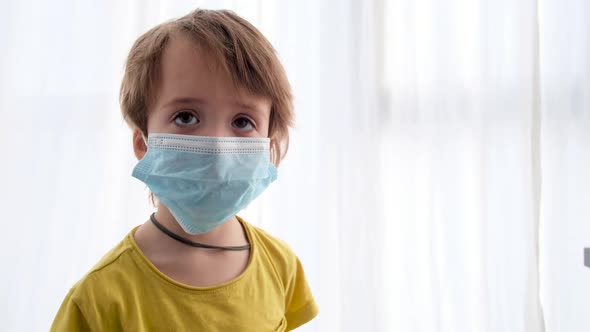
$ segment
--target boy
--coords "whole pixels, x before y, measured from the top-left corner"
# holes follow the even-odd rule
[[[71,289],[64,300],[53,322],[51,331],[289,331],[313,319],[318,311],[299,260],[286,244],[234,215],[263,191],[276,177],[276,167],[287,152],[288,130],[293,118],[291,90],[283,69],[270,43],[248,22],[229,11],[197,10],[181,18],[159,25],[142,35],[133,45],[127,60],[120,96],[123,116],[133,129],[133,148],[138,161],[132,175],[146,183],[157,200],[157,211],[143,224],[135,228]]]

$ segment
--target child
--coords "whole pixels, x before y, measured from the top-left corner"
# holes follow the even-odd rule
[[[157,211],[143,224],[135,228],[68,292],[53,322],[52,331],[283,331],[294,329],[314,318],[318,311],[299,260],[286,244],[235,215],[275,180],[278,164],[285,155],[288,143],[288,129],[293,119],[291,90],[283,69],[270,43],[248,22],[229,11],[197,10],[181,18],[157,26],[140,37],[133,46],[128,57],[120,93],[123,116],[133,129],[133,148],[138,161],[132,175],[145,183],[157,200]]]

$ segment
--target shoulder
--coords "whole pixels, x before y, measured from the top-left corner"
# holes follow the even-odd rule
[[[112,289],[118,286],[120,280],[125,279],[126,270],[133,264],[130,255],[134,248],[130,241],[129,237],[132,233],[131,231],[127,236],[114,247],[105,254],[101,258],[70,290],[72,299],[79,304],[84,304],[79,302],[84,302],[86,299],[91,298],[107,289]]]
[[[287,330],[291,330],[296,328],[312,319],[318,314],[319,310],[310,289],[301,263],[296,255],[291,249],[287,243],[280,239],[257,227],[244,223],[251,234],[253,243],[260,249],[260,256],[265,257],[280,277],[285,291],[285,315],[287,322]]]
[[[90,330],[108,331],[116,329],[119,319],[124,311],[126,301],[134,296],[130,296],[129,291],[137,281],[138,271],[134,271],[136,265],[130,253],[135,249],[131,242],[132,230],[125,238],[103,256],[78,282],[73,285],[63,301],[50,331],[77,330],[91,331]]]
[[[258,249],[261,257],[269,261],[277,271],[283,280],[288,279],[294,273],[297,266],[298,258],[291,248],[286,242],[279,238],[258,227],[248,223],[240,219],[245,226],[250,236],[254,246]]]
[[[274,257],[280,259],[290,261],[296,258],[295,254],[289,245],[283,240],[277,237],[272,235],[266,231],[258,227],[243,221],[252,236],[253,240],[257,246],[258,244],[262,249],[266,251]]]
[[[256,238],[256,240],[260,241],[263,245],[267,246],[282,253],[289,254],[293,253],[289,245],[283,240],[258,227],[243,221],[246,226],[250,231]]]

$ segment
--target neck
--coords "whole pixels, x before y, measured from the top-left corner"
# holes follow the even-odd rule
[[[218,226],[208,232],[194,235],[184,231],[166,206],[159,202],[157,210],[154,215],[157,221],[166,228],[176,234],[186,239],[196,242],[212,245],[236,245],[248,242],[241,225],[235,216],[233,216]],[[156,228],[152,224],[151,227]]]

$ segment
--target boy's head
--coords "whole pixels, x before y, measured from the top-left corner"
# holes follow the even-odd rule
[[[251,136],[271,138],[271,160],[276,164],[280,163],[288,147],[288,129],[293,123],[293,110],[291,90],[283,68],[272,46],[260,32],[248,22],[229,11],[196,10],[183,17],[157,26],[142,35],[134,44],[128,57],[120,93],[120,102],[124,118],[134,130],[134,147],[137,158],[141,158],[146,150],[142,137],[147,137],[149,133],[169,133],[205,136]]]

